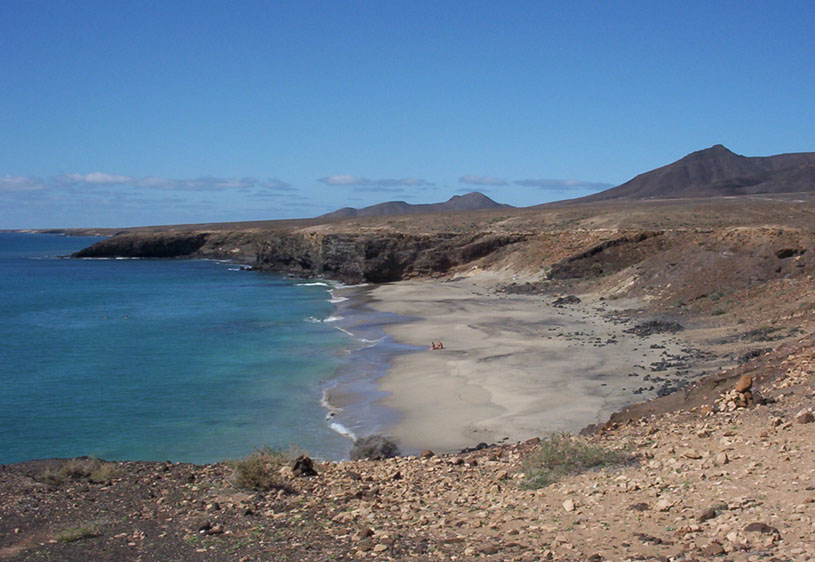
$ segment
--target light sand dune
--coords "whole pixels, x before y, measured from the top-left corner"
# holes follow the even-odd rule
[[[612,412],[649,396],[632,394],[634,390],[643,385],[642,376],[650,372],[650,364],[661,359],[662,352],[677,353],[683,345],[676,337],[654,336],[644,339],[622,331],[629,326],[615,324],[604,312],[606,304],[590,297],[580,304],[561,308],[551,306],[552,297],[505,295],[492,293],[495,277],[475,277],[446,282],[430,281],[403,282],[375,287],[370,294],[373,309],[413,317],[409,322],[387,326],[385,330],[404,343],[429,347],[432,340],[444,342],[445,350],[423,351],[397,356],[389,373],[381,379],[381,388],[391,394],[382,403],[402,413],[402,420],[389,431],[408,451],[429,448],[437,452],[452,451],[484,441],[495,442],[506,437],[513,442],[559,430],[575,431],[591,423],[605,421]],[[666,350],[649,348],[657,342],[666,346]]]

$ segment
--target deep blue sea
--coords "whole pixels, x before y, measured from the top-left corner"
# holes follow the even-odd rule
[[[292,443],[318,458],[343,458],[352,443],[331,429],[320,401],[326,384],[348,360],[353,338],[326,321],[336,312],[328,286],[240,268],[227,262],[182,260],[78,260],[58,258],[93,243],[96,238],[0,233],[0,464],[42,458],[90,455],[102,458],[209,462],[243,456],[260,446],[284,447]]]

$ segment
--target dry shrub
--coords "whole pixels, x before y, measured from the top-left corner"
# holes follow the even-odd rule
[[[351,460],[369,459],[374,460],[378,460],[395,457],[400,455],[400,450],[396,442],[392,439],[388,437],[380,435],[371,435],[356,440],[349,454]]]
[[[77,458],[64,461],[56,468],[47,468],[40,476],[40,480],[51,485],[58,486],[70,480],[86,480],[93,483],[108,483],[112,480],[120,475],[121,473],[116,463],[103,461],[98,459],[88,458]]]
[[[266,446],[255,451],[246,457],[228,463],[235,469],[234,480],[235,487],[257,491],[266,491],[274,489],[286,489],[287,487],[280,474],[280,469],[303,452],[291,447],[287,450],[283,451]]]
[[[522,469],[525,476],[523,487],[535,489],[547,486],[568,475],[581,473],[596,468],[614,465],[620,465],[630,461],[632,457],[628,452],[620,450],[610,449],[601,445],[593,444],[565,433],[559,433],[542,440],[539,449],[531,453],[524,459]]]

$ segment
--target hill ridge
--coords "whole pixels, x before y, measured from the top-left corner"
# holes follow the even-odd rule
[[[613,200],[658,199],[672,199],[802,192],[815,192],[815,153],[788,153],[769,156],[750,157],[737,154],[720,143],[708,148],[693,152],[672,163],[638,175],[622,184],[599,193],[568,201],[577,203]]]
[[[426,213],[464,211],[510,208],[515,208],[510,205],[499,203],[480,192],[471,192],[461,195],[454,195],[445,202],[428,204],[413,204],[402,201],[389,201],[361,208],[345,207],[316,218],[346,218]]]

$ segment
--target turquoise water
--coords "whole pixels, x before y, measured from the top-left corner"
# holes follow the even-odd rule
[[[91,244],[95,239],[0,232],[0,464],[39,458],[91,455],[108,459],[134,459],[208,462],[243,456],[262,444],[283,447],[295,443],[315,457],[340,458],[347,454],[351,442],[329,428],[320,401],[326,382],[347,359],[351,338],[324,320],[335,312],[326,286],[304,283],[278,275],[242,270],[232,264],[207,261],[117,260],[80,260],[56,259]]]

